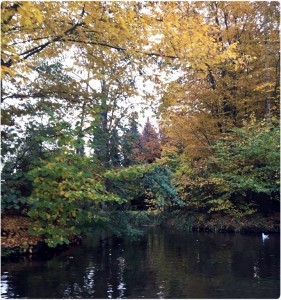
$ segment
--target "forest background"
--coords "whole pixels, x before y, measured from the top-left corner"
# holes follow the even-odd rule
[[[1,51],[2,153],[2,211],[4,228],[30,228],[16,242],[9,230],[4,230],[3,246],[30,244],[33,236],[45,241],[50,247],[68,243],[87,228],[101,227],[114,229],[117,234],[137,234],[135,211],[153,212],[162,223],[187,229],[232,230],[250,229],[279,231],[280,202],[279,164],[280,42],[279,36],[280,13],[279,2],[229,2],[225,1],[183,2],[81,2],[17,2],[7,1],[1,3],[1,23],[2,47]],[[157,119],[157,129],[148,118],[142,129],[138,118],[152,109]]]

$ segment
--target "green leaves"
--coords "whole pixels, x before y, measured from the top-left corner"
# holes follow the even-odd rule
[[[258,207],[259,203],[259,195],[262,194],[264,199],[270,200],[273,196],[277,201],[279,198],[279,129],[275,119],[270,126],[263,122],[258,123],[253,122],[242,128],[233,129],[231,137],[226,140],[221,140],[213,147],[214,151],[214,157],[211,157],[209,161],[211,167],[209,170],[211,178],[216,178],[222,180],[227,189],[221,191],[224,201],[218,199],[207,202],[211,206],[210,210],[222,210],[234,213],[235,211],[246,214],[250,214],[254,212],[253,205]],[[238,197],[240,200],[235,207],[234,203]],[[228,201],[232,198],[232,203]]]
[[[50,247],[54,247],[59,244],[68,243],[73,235],[80,233],[80,227],[89,222],[96,222],[103,218],[99,217],[100,205],[101,202],[122,202],[119,197],[106,191],[104,181],[94,175],[94,166],[92,160],[72,153],[67,154],[59,152],[49,157],[48,160],[42,161],[40,166],[31,170],[28,174],[29,178],[33,181],[33,191],[29,199],[32,208],[29,210],[28,214],[34,221],[31,232],[38,235],[43,235],[46,241]]]
[[[272,118],[272,123],[252,121],[241,128],[233,128],[211,147],[212,153],[208,158],[194,159],[188,158],[185,153],[179,155],[175,154],[171,155],[166,148],[165,152],[166,156],[162,160],[172,167],[173,171],[174,183],[180,197],[186,204],[189,209],[201,210],[210,212],[214,212],[218,211],[222,214],[229,214],[239,217],[265,211],[267,202],[269,212],[276,206],[270,201],[279,200],[279,159],[280,155],[279,144],[279,128],[278,121]]]
[[[105,176],[110,182],[112,187],[112,191],[121,197],[130,201],[141,196],[145,196],[148,204],[152,207],[162,208],[173,204],[182,205],[182,201],[178,197],[177,192],[171,181],[172,177],[171,171],[166,167],[158,163],[147,165],[136,165],[116,171],[106,171]]]
[[[231,139],[219,142],[212,148],[215,150],[215,158],[210,160],[215,163],[218,172],[216,176],[225,180],[229,185],[232,191],[241,192],[251,191],[257,193],[271,194],[279,191],[279,126],[273,124],[269,126],[257,123],[251,127],[238,129],[233,130],[233,135]]]

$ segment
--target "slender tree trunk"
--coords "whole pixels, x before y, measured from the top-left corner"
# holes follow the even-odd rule
[[[104,135],[105,143],[104,142],[105,147],[104,151],[104,155],[103,160],[104,158],[103,165],[107,168],[108,168],[110,164],[110,144],[109,137],[108,118],[108,112],[107,101],[108,91],[106,85],[106,83],[103,79],[102,84],[102,99],[101,103],[102,109],[101,115],[102,117],[102,121],[101,125],[102,127],[102,131]]]
[[[270,61],[266,58],[269,57],[268,50],[268,42],[269,38],[268,25],[268,21],[266,20],[264,31],[265,35],[266,53],[265,72],[265,82],[268,83],[270,82],[270,73],[269,66],[270,68],[269,62]],[[271,120],[271,115],[270,117],[271,109],[271,104],[269,87],[268,86],[266,91],[265,108],[265,116],[267,125],[269,125]]]

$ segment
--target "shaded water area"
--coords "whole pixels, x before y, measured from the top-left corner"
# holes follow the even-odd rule
[[[138,241],[131,241],[127,239],[110,239],[100,242],[100,235],[94,234],[85,239],[82,245],[68,250],[49,260],[28,260],[17,262],[3,263],[1,272],[2,278],[2,298],[9,298],[177,298],[278,298],[280,294],[280,239],[278,234],[273,234],[266,240],[262,240],[261,234],[239,234],[188,232],[181,232],[168,229],[156,228],[148,231]]]

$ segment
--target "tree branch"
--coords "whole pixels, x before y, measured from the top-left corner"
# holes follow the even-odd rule
[[[24,60],[28,58],[28,57],[33,55],[36,53],[40,52],[45,48],[52,43],[54,43],[63,39],[63,36],[66,35],[73,33],[76,29],[76,28],[84,25],[85,23],[83,22],[79,22],[81,23],[76,23],[73,27],[65,31],[62,35],[54,37],[52,40],[47,42],[32,49],[26,51],[20,54],[20,56],[25,56],[21,59]]]
[[[69,41],[71,42],[84,44],[95,45],[111,48],[116,50],[125,52],[129,50],[126,48],[108,44],[101,42],[93,42],[80,40],[74,39],[68,39],[65,41]],[[168,58],[175,59],[179,58],[179,56],[168,55],[152,52],[142,52],[138,50],[136,50],[136,53],[145,54],[143,55],[151,56]]]

